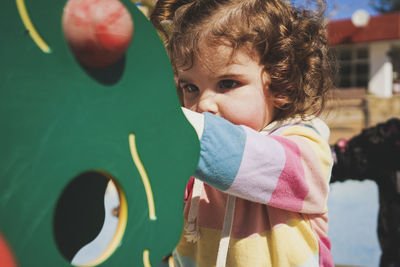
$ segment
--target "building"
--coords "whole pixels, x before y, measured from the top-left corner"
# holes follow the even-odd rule
[[[367,89],[369,93],[379,97],[390,97],[394,94],[400,94],[400,12],[396,12],[374,16],[366,20],[367,24],[363,26],[356,27],[350,19],[331,21],[328,25],[328,36],[329,44],[336,56],[339,66],[339,72],[336,79],[336,86],[343,89],[350,88],[363,88]]]

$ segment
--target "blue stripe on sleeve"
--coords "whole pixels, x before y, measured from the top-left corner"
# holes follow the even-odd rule
[[[216,188],[225,191],[230,187],[234,180],[240,167],[246,141],[246,134],[243,128],[239,126],[236,126],[224,119],[208,113],[203,113],[205,116],[204,132],[200,141],[200,158],[198,166],[195,173],[195,177]]]

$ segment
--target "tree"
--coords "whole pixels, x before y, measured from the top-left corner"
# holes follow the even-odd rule
[[[397,11],[400,11],[400,0],[370,0],[369,5],[377,11],[381,13],[385,13]]]

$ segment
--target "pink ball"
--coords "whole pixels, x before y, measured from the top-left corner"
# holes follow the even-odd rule
[[[73,53],[79,62],[90,67],[105,67],[114,63],[124,55],[130,44],[133,34],[133,22],[129,12],[123,4],[117,0],[69,0],[64,8],[62,20],[63,28],[65,37]]]

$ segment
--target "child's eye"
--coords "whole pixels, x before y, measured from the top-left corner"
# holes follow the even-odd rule
[[[189,93],[193,93],[199,91],[198,87],[192,84],[187,84],[183,86],[182,85],[182,89],[187,92]]]
[[[241,85],[241,83],[233,80],[221,80],[218,85],[219,89],[225,90],[235,88]]]

